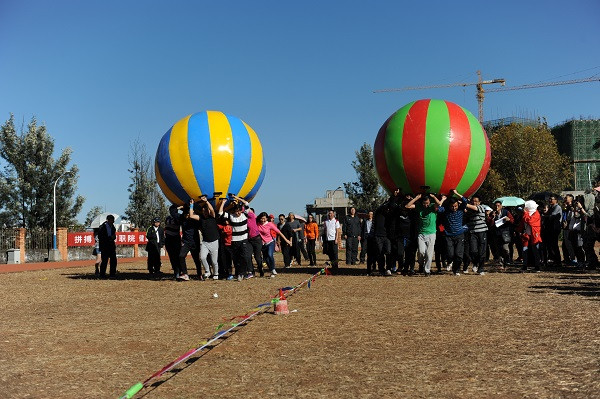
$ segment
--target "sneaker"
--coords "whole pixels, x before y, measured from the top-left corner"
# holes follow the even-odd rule
[[[240,282],[243,280],[243,275],[238,275],[237,277],[237,281]]]
[[[447,264],[446,267],[446,271],[451,271],[452,269],[452,262],[451,262]]]
[[[482,271],[483,272],[480,272],[477,274],[482,276],[486,274],[486,273]]]
[[[254,277],[255,276],[251,273],[248,273],[245,278],[248,279],[250,279]]]
[[[272,269],[271,271],[271,275],[277,275],[277,273],[275,269]]]
[[[474,273],[477,273],[478,271],[478,267],[477,266],[473,266],[472,268]]]
[[[190,279],[188,275],[186,274],[184,274],[180,276],[180,279],[183,281],[189,281]]]
[[[466,274],[468,274],[469,273],[468,269],[463,269],[463,273]],[[474,268],[473,272],[476,273],[476,268]]]
[[[286,265],[284,268],[288,269],[291,268],[291,265]]]
[[[210,273],[209,272],[205,272],[203,275],[204,279],[208,279],[210,277]]]
[[[212,279],[214,280],[218,280],[219,278],[219,276],[217,275],[213,275]]]
[[[397,268],[395,265],[393,268],[392,266],[391,272],[395,273],[396,271],[397,273]]]
[[[385,271],[385,275],[387,276],[391,276],[392,275],[392,271],[388,269]]]
[[[458,272],[453,273],[454,276],[460,276],[460,273]]]
[[[234,276],[233,275],[229,275],[226,279],[228,281],[230,281],[234,279]]]

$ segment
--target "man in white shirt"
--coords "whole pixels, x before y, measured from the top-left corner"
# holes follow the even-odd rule
[[[337,270],[338,266],[338,246],[340,241],[341,235],[341,230],[339,221],[335,217],[334,211],[330,210],[328,213],[328,219],[324,223],[323,245],[324,251],[329,257],[330,264],[332,265],[333,270]]]

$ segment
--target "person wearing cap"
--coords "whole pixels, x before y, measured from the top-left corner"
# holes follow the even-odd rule
[[[159,218],[155,217],[152,221],[152,226],[148,230],[146,234],[147,241],[146,250],[148,254],[147,263],[147,267],[150,274],[160,274],[161,262],[160,255],[160,251],[165,242],[165,235],[163,227],[160,226],[161,222]]]
[[[100,278],[106,278],[106,273],[107,265],[110,259],[110,276],[115,278],[117,270],[116,243],[115,244],[116,236],[116,229],[114,225],[115,217],[111,214],[106,216],[106,221],[99,226],[98,233],[99,249],[101,253],[101,261],[99,274]]]

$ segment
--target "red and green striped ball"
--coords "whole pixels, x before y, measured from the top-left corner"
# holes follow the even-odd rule
[[[433,99],[424,99],[409,103],[391,115],[379,130],[374,147],[375,165],[381,184],[390,194],[398,188],[404,193],[418,193],[423,191],[422,186],[429,186],[431,192],[447,194],[454,187],[459,193],[469,196],[475,193],[484,181],[490,166],[491,156],[490,146],[485,130],[477,119],[467,110],[449,101]]]

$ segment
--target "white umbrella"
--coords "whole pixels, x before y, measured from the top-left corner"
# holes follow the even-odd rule
[[[115,218],[115,224],[117,224],[117,219],[121,218],[118,214],[112,213],[106,213],[106,212],[100,214],[93,219],[89,227],[93,229],[94,228],[98,228],[106,219],[108,215],[113,215]]]

